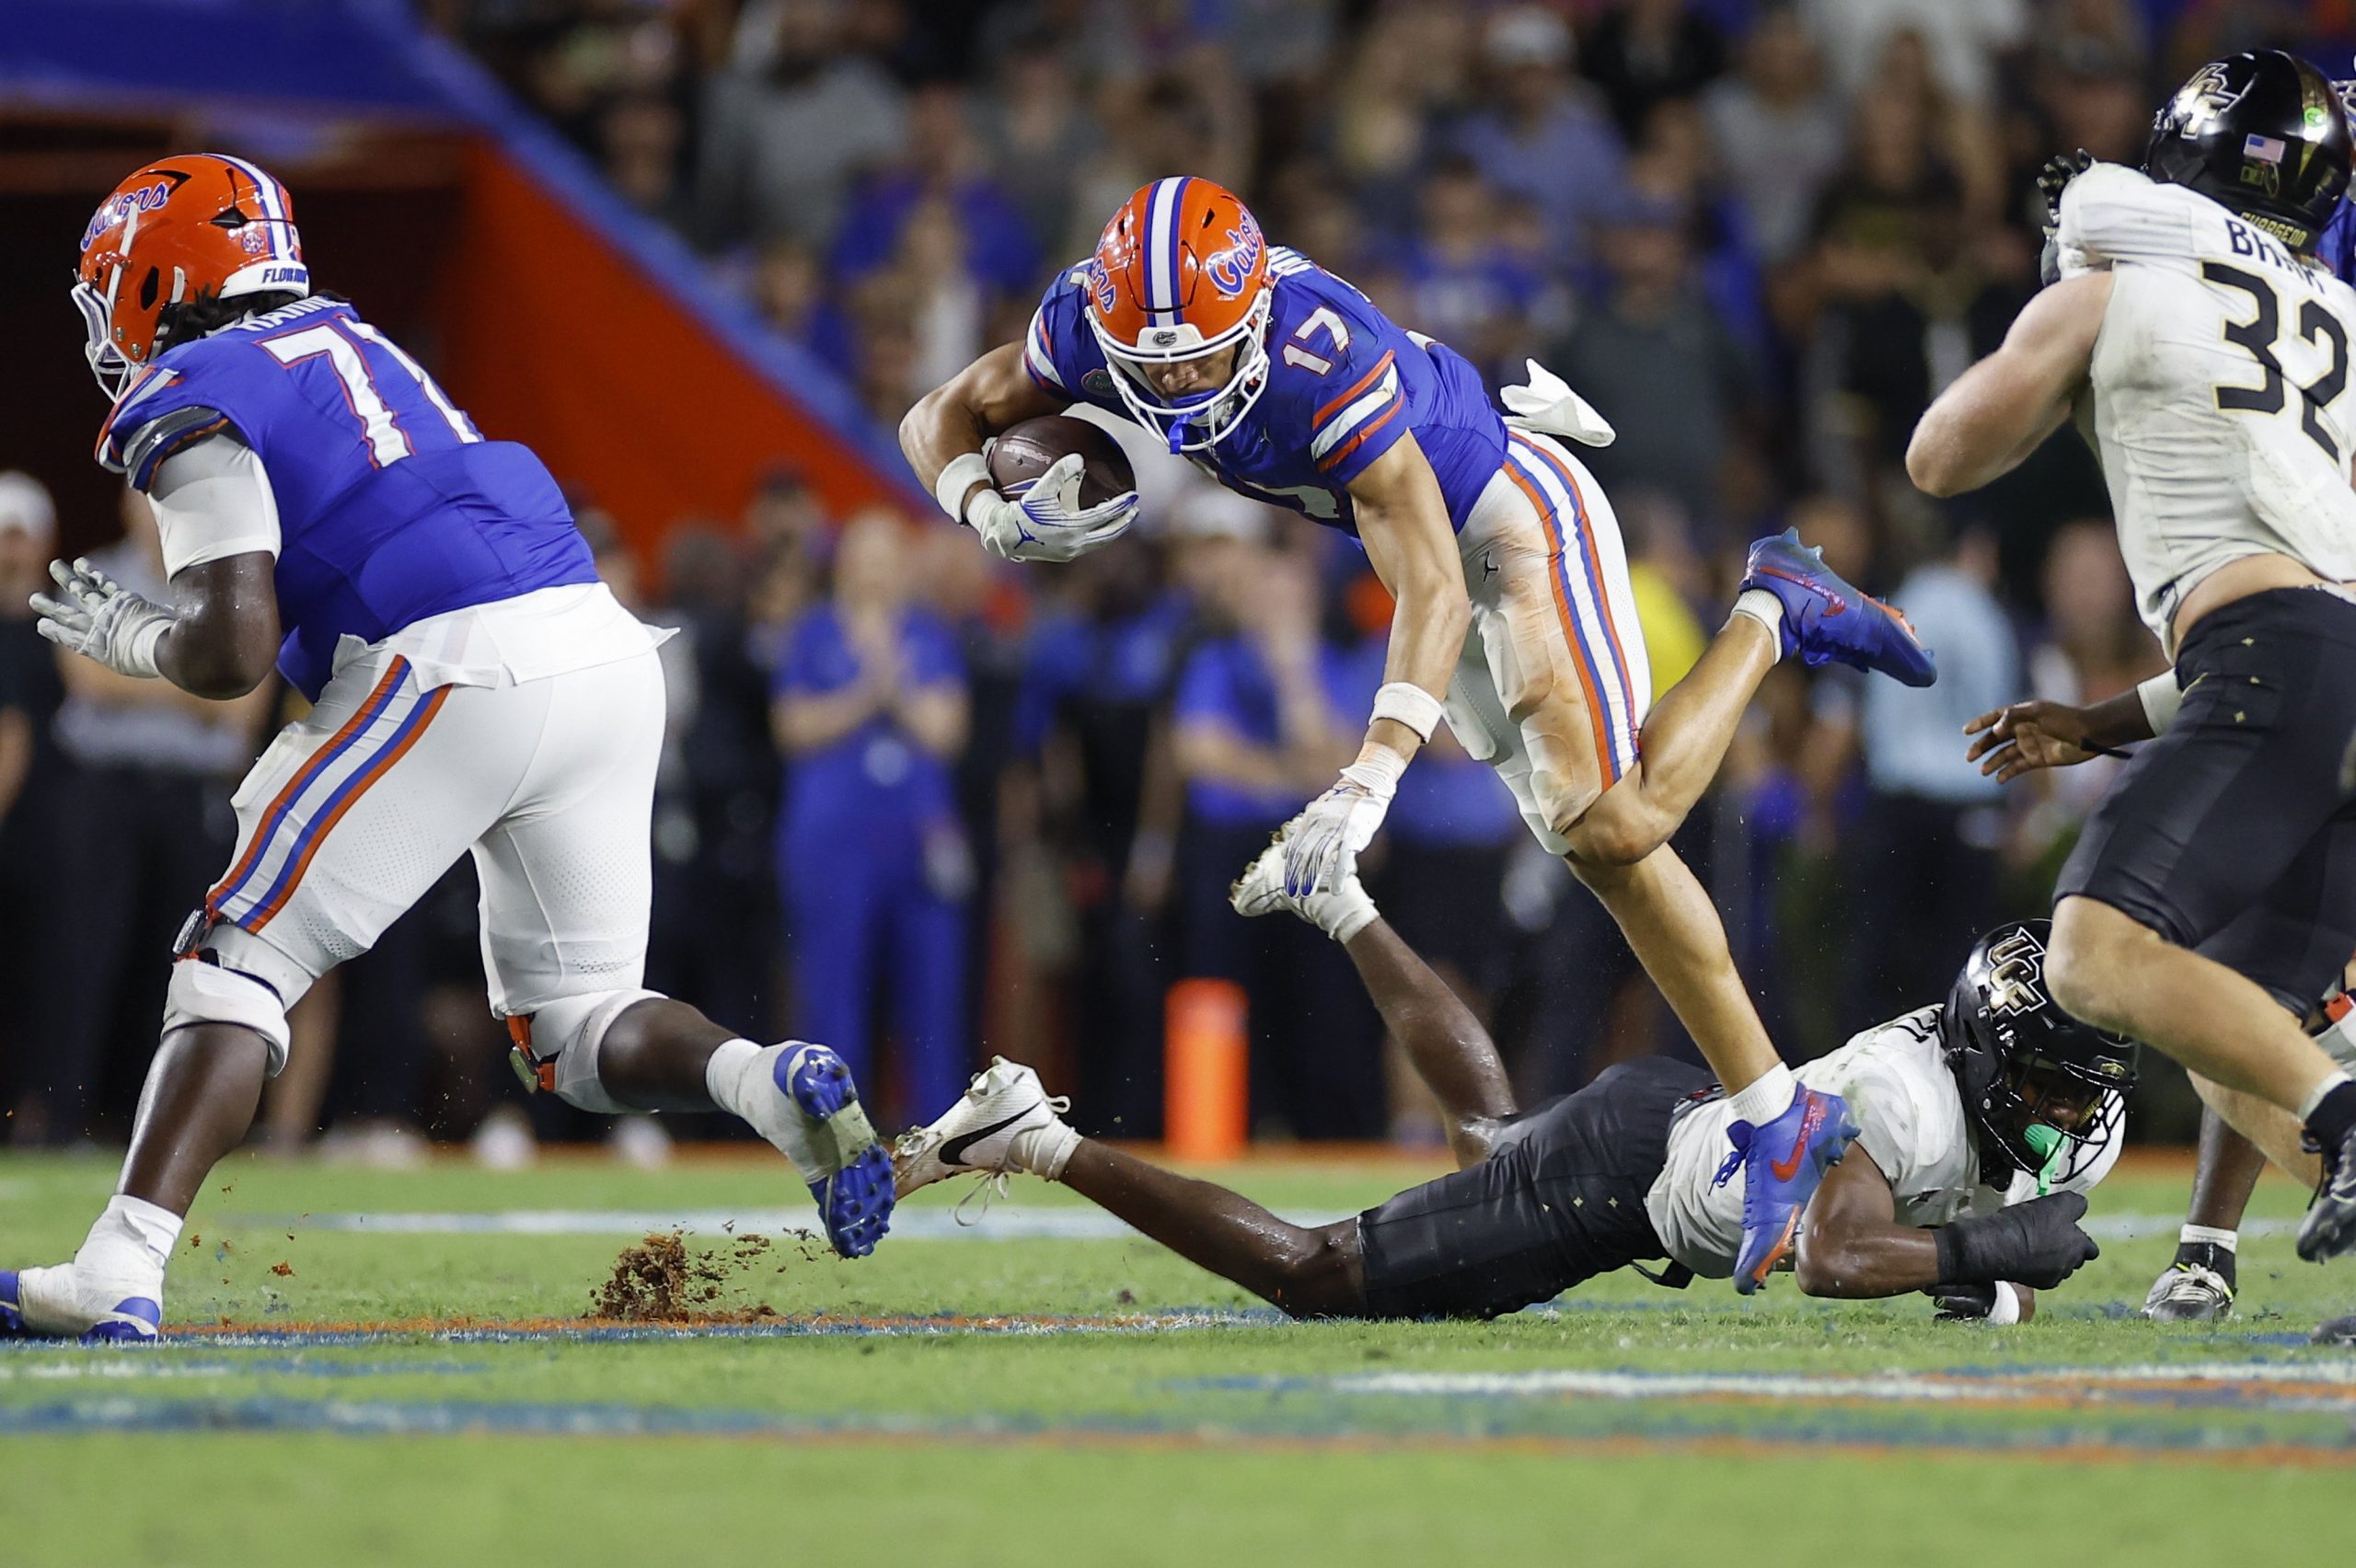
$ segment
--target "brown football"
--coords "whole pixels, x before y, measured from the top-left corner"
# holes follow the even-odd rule
[[[1014,496],[1066,455],[1079,453],[1085,462],[1079,501],[1083,507],[1093,507],[1136,489],[1133,468],[1118,443],[1102,426],[1067,415],[1049,415],[1021,421],[999,436],[989,451],[988,463],[992,481],[1002,493]]]

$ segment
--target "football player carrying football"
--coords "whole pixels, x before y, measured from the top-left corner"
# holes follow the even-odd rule
[[[2321,1155],[2321,1183],[2298,1232],[2299,1255],[2316,1261],[2356,1247],[2356,1082],[2298,1023],[2356,948],[2349,738],[2356,730],[2356,497],[2349,478],[2356,430],[2345,401],[2356,293],[2314,259],[2316,240],[2350,186],[2350,129],[2339,97],[2312,66],[2279,51],[2235,55],[2202,67],[2157,114],[2142,171],[2098,165],[2071,178],[2058,199],[2059,281],[2027,306],[2000,350],[1949,386],[1921,421],[1907,458],[1916,483],[1937,496],[1972,490],[2004,473],[2073,416],[2099,449],[2141,613],[2176,667],[2121,698],[2085,711],[2027,704],[1981,717],[1970,753],[2000,778],[2148,739],[2096,810],[2056,887],[2051,986],[2072,1012],[2163,1049],[2223,1092],[2213,1099],[2258,1139],[2300,1132]]]
[[[1281,832],[1287,887],[1304,894],[1337,889],[1381,823],[1400,776],[1444,715],[1469,752],[1497,768],[1533,834],[1600,897],[1733,1097],[1732,1136],[1749,1161],[1740,1287],[1754,1290],[1790,1246],[1800,1209],[1847,1139],[1839,1099],[1798,1084],[1778,1058],[1735,968],[1715,907],[1667,841],[1715,774],[1752,692],[1780,656],[1842,661],[1922,686],[1934,678],[1933,659],[1899,616],[1841,581],[1790,535],[1755,544],[1736,613],[1692,672],[1656,705],[1615,518],[1599,486],[1563,443],[1608,444],[1611,428],[1566,386],[1534,363],[1499,417],[1471,363],[1444,345],[1392,324],[1353,287],[1294,251],[1271,246],[1239,199],[1205,179],[1172,178],[1142,188],[1114,215],[1093,255],[1051,282],[1022,341],[997,348],[919,402],[903,421],[902,445],[918,476],[991,551],[1015,560],[1065,560],[1110,542],[1130,526],[1136,496],[1080,506],[1080,459],[1068,456],[1015,497],[996,490],[983,452],[992,434],[1080,402],[1136,421],[1230,488],[1354,535],[1396,602],[1384,674],[1358,758]]]
[[[1355,879],[1303,898],[1284,892],[1280,846],[1270,848],[1235,888],[1236,907],[1253,916],[1287,908],[1342,942],[1390,1028],[1441,1104],[1461,1169],[1336,1224],[1296,1227],[1228,1189],[1180,1176],[1076,1134],[1032,1069],[999,1059],[937,1122],[899,1140],[902,1193],[960,1172],[1027,1172],[1062,1182],[1172,1250],[1300,1318],[1490,1317],[1546,1300],[1600,1274],[1667,1258],[1666,1285],[1737,1270],[1741,1202],[1720,1159],[1733,1110],[1705,1070],[1661,1056],[1616,1065],[1581,1091],[1518,1113],[1496,1049],[1472,1014],[1382,920]],[[2054,1007],[2041,981],[2045,925],[2002,926],[1974,946],[1946,1000],[1873,1027],[1797,1073],[1811,1087],[1843,1097],[1860,1130],[1852,1156],[1828,1173],[1807,1209],[1795,1251],[1797,1286],[1808,1296],[1862,1298],[1930,1291],[1946,1314],[2009,1322],[2028,1315],[2036,1288],[2058,1285],[2098,1251],[2079,1227],[2087,1192],[2116,1162],[2134,1048],[2077,1022]]]
[[[160,1323],[166,1263],[206,1171],[247,1136],[264,1082],[288,1059],[287,1009],[327,971],[368,948],[457,858],[470,851],[481,883],[482,945],[492,1011],[506,1020],[529,1081],[590,1111],[727,1109],[787,1154],[812,1189],[837,1251],[869,1252],[889,1224],[891,1171],[841,1060],[822,1045],[758,1044],[641,986],[649,925],[651,799],[665,714],[657,632],[630,617],[601,582],[554,480],[528,449],[485,438],[418,363],[340,298],[313,294],[285,188],[242,159],[197,154],[142,167],[105,201],[84,233],[74,299],[87,319],[90,364],[111,399],[98,456],[152,501],[173,591],[169,605],[150,604],[78,561],[53,565],[57,594],[34,598],[42,635],[115,671],[216,698],[250,692],[276,667],[314,706],[269,746],[234,797],[240,829],[234,861],[182,929],[158,1044],[117,1191],[71,1262],[0,1272],[0,1333],[151,1340]]]

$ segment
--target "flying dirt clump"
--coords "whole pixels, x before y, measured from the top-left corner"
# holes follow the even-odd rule
[[[680,1233],[649,1233],[641,1242],[624,1249],[615,1261],[611,1276],[593,1294],[589,1319],[610,1321],[713,1324],[745,1324],[774,1319],[778,1313],[766,1303],[736,1304],[726,1299],[733,1288],[762,1261],[772,1246],[768,1238],[753,1232],[739,1236],[722,1248],[690,1250]]]

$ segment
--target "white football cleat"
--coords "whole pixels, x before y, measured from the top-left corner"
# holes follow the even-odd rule
[[[1338,885],[1323,893],[1297,896],[1286,892],[1286,847],[1281,834],[1250,865],[1230,889],[1230,905],[1241,916],[1254,917],[1283,910],[1318,928],[1337,941],[1347,941],[1377,917],[1378,911],[1353,870]]]
[[[87,1343],[154,1341],[157,1336],[160,1318],[159,1290],[152,1296],[142,1287],[85,1281],[74,1262],[55,1266],[0,1271],[0,1337],[76,1338]]]
[[[1034,1069],[995,1056],[990,1066],[974,1078],[965,1094],[935,1122],[900,1136],[894,1148],[897,1194],[902,1196],[955,1174],[971,1172],[995,1178],[1002,1193],[1005,1175],[1017,1170],[1052,1179],[1059,1176],[1080,1137],[1059,1116],[1070,1108],[1068,1097],[1049,1097]]]

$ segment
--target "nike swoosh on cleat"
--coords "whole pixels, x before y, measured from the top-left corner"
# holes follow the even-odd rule
[[[965,1150],[977,1142],[1001,1131],[1032,1113],[1043,1105],[1041,1101],[989,1125],[945,1141],[941,1147],[937,1157],[943,1165],[959,1166]]]
[[[1823,613],[1830,617],[1845,613],[1849,604],[1844,597],[1820,582],[1812,581],[1796,573],[1769,564],[1757,567],[1754,575],[1776,577],[1797,584],[1821,597],[1829,606]]]
[[[1822,1124],[1824,1114],[1822,1101],[1811,1097],[1788,1158],[1771,1161],[1770,1171],[1777,1181],[1788,1181],[1796,1175],[1806,1155],[1810,1138]]]

